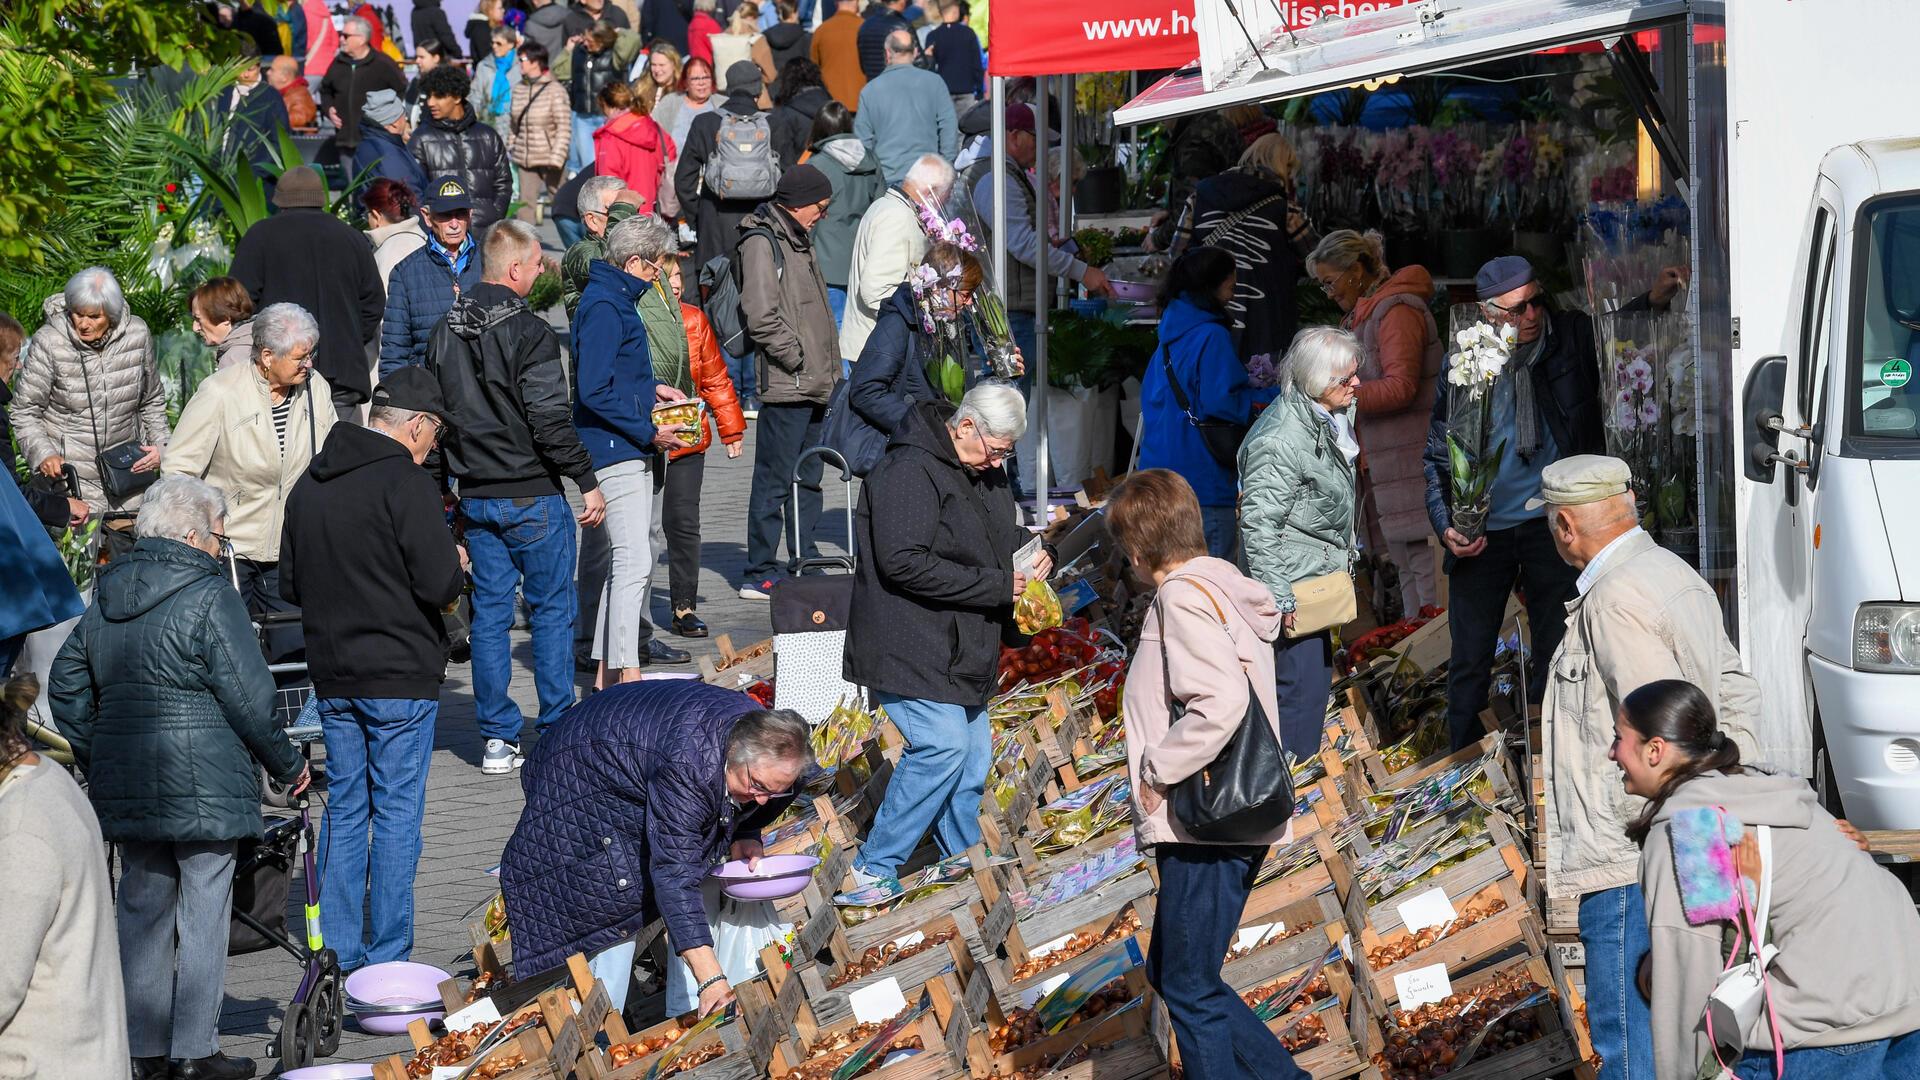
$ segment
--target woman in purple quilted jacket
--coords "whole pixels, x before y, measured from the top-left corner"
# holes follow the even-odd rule
[[[715,955],[700,884],[711,868],[728,858],[755,860],[762,854],[761,831],[793,801],[795,787],[812,764],[808,723],[792,710],[766,711],[744,694],[697,681],[623,683],[594,695],[568,711],[538,744],[522,769],[526,806],[502,857],[501,879],[518,972],[523,978],[562,965],[571,954],[585,953],[617,1010],[624,1004],[632,967],[635,934],[656,918],[664,918],[671,945],[694,973],[702,1017],[734,997]]]

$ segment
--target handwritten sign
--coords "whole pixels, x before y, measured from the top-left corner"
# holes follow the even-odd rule
[[[1419,894],[1397,905],[1397,910],[1404,927],[1410,932],[1416,933],[1424,929],[1443,926],[1456,920],[1457,913],[1443,888],[1433,888]]]
[[[1422,1005],[1440,1002],[1452,994],[1448,972],[1445,964],[1436,964],[1393,976],[1400,1009],[1412,1010]]]
[[[496,1024],[503,1018],[495,1004],[490,998],[483,997],[470,1005],[445,1018],[444,1024],[448,1031],[465,1031],[478,1024]]]
[[[1029,949],[1029,959],[1038,959],[1046,956],[1066,945],[1072,940],[1072,934],[1067,934]]]
[[[1234,950],[1251,950],[1271,937],[1285,932],[1284,922],[1276,920],[1275,922],[1244,927],[1237,932]]]

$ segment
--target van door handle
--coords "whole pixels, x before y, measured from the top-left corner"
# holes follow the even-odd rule
[[[1811,468],[1810,462],[1801,458],[1793,451],[1770,453],[1765,460],[1765,464],[1783,464],[1803,476],[1809,473]],[[1793,431],[1788,434],[1798,434]]]
[[[1808,426],[1793,426],[1787,423],[1784,418],[1778,414],[1769,414],[1761,419],[1761,425],[1763,429],[1795,437],[1807,441],[1812,441],[1814,434],[1812,427]]]

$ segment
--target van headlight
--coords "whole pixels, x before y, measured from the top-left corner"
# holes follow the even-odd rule
[[[1856,617],[1853,642],[1853,667],[1859,671],[1891,673],[1920,673],[1920,605],[1900,604],[1866,604],[1859,608]]]

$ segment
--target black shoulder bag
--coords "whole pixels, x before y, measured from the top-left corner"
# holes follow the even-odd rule
[[[1199,431],[1206,449],[1218,464],[1229,469],[1237,469],[1237,454],[1250,429],[1251,425],[1216,419],[1202,419],[1195,414],[1190,401],[1180,383],[1168,357],[1166,345],[1162,343],[1158,349],[1163,369],[1176,403],[1191,424]]]
[[[102,448],[97,405],[92,394],[89,367],[85,355],[79,360],[83,375],[83,384],[88,400],[90,427],[94,435],[97,452],[96,465],[101,485],[108,496],[115,501],[122,501],[142,492],[161,476],[158,469],[146,472],[134,472],[132,466],[144,456],[145,452],[138,437],[112,447]],[[143,388],[146,373],[143,369]]]
[[[1287,760],[1254,686],[1248,678],[1248,708],[1238,728],[1214,762],[1173,786],[1169,794],[1169,810],[1193,839],[1216,843],[1253,844],[1286,825],[1293,815],[1295,799]],[[1170,725],[1184,717],[1185,709],[1172,694],[1164,617],[1160,611],[1161,643]],[[1230,638],[1231,630],[1217,600],[1197,582],[1188,582],[1207,595]]]

